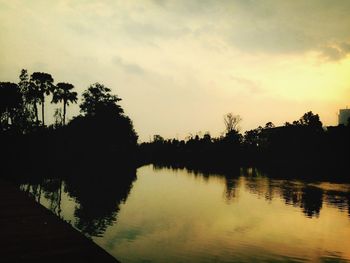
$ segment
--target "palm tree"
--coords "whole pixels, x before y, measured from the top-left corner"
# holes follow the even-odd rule
[[[41,102],[40,101],[40,92],[38,87],[32,82],[30,82],[28,86],[28,89],[26,93],[24,94],[26,102],[31,103],[33,106],[34,113],[36,121],[36,124],[39,125],[39,121],[37,103]]]
[[[68,106],[70,102],[71,103],[77,103],[77,92],[71,91],[74,87],[75,86],[69,83],[58,83],[55,88],[53,93],[53,97],[52,101],[53,103],[57,103],[63,101],[63,125],[65,125],[66,113],[66,106]]]
[[[42,106],[42,121],[44,127],[45,125],[44,113],[45,95],[49,95],[52,91],[54,86],[53,83],[53,79],[51,75],[47,73],[38,72],[34,72],[31,76],[31,81],[30,79],[31,84],[32,96],[34,100],[40,102]],[[36,110],[36,116],[38,122],[38,120],[37,109],[34,110]],[[35,103],[35,107],[36,109],[36,101]]]

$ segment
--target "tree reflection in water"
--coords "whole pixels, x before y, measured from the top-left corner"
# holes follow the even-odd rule
[[[322,208],[323,198],[323,190],[319,188],[311,186],[307,186],[302,189],[302,193],[301,206],[303,212],[307,217],[311,217],[315,216],[318,217],[321,209]]]
[[[39,202],[44,198],[48,202],[47,207],[58,216],[62,218],[61,211],[62,192],[66,194],[75,201],[73,225],[88,237],[103,236],[107,228],[115,223],[121,204],[125,203],[136,177],[136,169],[114,168],[119,171],[117,175],[113,174],[110,167],[106,169],[98,165],[98,169],[87,168],[80,172],[78,176],[67,176],[64,180],[59,178],[49,179],[33,179],[21,182],[21,189],[29,193]],[[205,180],[215,177],[219,177],[224,180],[223,195],[228,204],[239,198],[238,191],[242,187],[252,194],[271,202],[275,198],[282,200],[285,204],[300,208],[301,212],[308,218],[319,217],[324,205],[332,206],[347,212],[350,219],[350,190],[325,189],[309,182],[303,180],[271,178],[257,169],[250,168],[246,169],[241,168],[222,174],[214,174],[191,169],[187,171],[195,177],[201,177]],[[157,165],[153,169],[163,169]],[[175,167],[176,170],[185,168]]]
[[[117,219],[120,204],[125,202],[132,187],[133,182],[136,178],[136,172],[135,168],[122,168],[118,169],[118,175],[110,175],[106,169],[100,168],[98,172],[97,170],[84,171],[84,176],[74,176],[68,177],[64,180],[59,178],[25,180],[20,182],[20,188],[31,195],[36,201],[40,203],[44,197],[48,203],[46,207],[58,216],[62,218],[61,211],[62,192],[66,193],[69,197],[73,198],[76,204],[74,211],[74,215],[75,219],[74,226],[87,236],[102,236],[108,226],[112,225]]]
[[[225,178],[225,191],[224,193],[226,201],[229,203],[233,201],[234,201],[234,199],[238,197],[237,194],[238,194],[237,190],[239,182],[240,173],[240,169],[236,169],[226,173]]]
[[[317,186],[306,180],[301,179],[277,177],[273,174],[271,176],[255,168],[247,168],[235,169],[218,174],[214,174],[207,171],[203,171],[196,169],[187,169],[183,167],[173,167],[168,165],[164,166],[158,165],[153,168],[159,170],[163,168],[178,170],[179,169],[185,169],[196,177],[201,176],[205,178],[209,178],[214,176],[223,178],[225,182],[224,197],[228,203],[232,202],[237,198],[239,198],[237,190],[240,186],[240,182],[243,180],[244,187],[251,193],[263,198],[267,201],[272,201],[275,197],[283,199],[286,205],[291,205],[295,207],[300,207],[304,215],[309,218],[318,217],[322,208],[324,202],[328,205],[336,207],[343,211],[347,209],[350,219],[350,187],[347,191],[325,190]]]
[[[66,189],[70,196],[74,198],[79,205],[76,208],[74,214],[77,219],[75,226],[85,234],[89,236],[102,236],[108,226],[112,225],[116,220],[120,204],[125,202],[131,189],[133,181],[136,179],[136,174],[135,170],[130,171],[124,170],[122,176],[118,177],[108,176],[104,179],[99,176],[92,176],[83,180],[71,179],[67,181]]]
[[[272,200],[275,195],[283,200],[286,205],[291,205],[296,207],[300,207],[304,215],[309,218],[318,217],[324,203],[330,206],[336,207],[342,211],[347,210],[350,218],[350,189],[340,191],[338,190],[333,190],[323,189],[322,186],[318,186],[310,182],[299,179],[290,179],[292,178],[285,179],[269,177],[268,175],[261,172],[257,169],[243,169],[242,175],[244,175],[245,185],[250,192],[259,196],[264,196],[266,200]]]

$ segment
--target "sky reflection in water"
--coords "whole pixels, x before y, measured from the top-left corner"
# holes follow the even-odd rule
[[[137,179],[129,184],[128,190],[122,195],[105,195],[115,199],[109,202],[107,211],[102,211],[105,199],[99,200],[100,191],[90,193],[96,200],[79,198],[78,193],[84,191],[76,191],[73,195],[67,182],[62,183],[61,216],[87,235],[92,237],[94,241],[122,262],[280,262],[350,262],[350,184],[314,183],[307,183],[295,180],[276,180],[260,175],[255,169],[241,170],[239,176],[206,175],[181,169],[174,170],[165,168],[157,169],[150,165],[137,169]],[[54,211],[49,191],[43,186],[43,195],[39,201]],[[92,202],[99,207],[94,210]],[[29,186],[21,185],[24,191]],[[111,212],[111,205],[116,208]],[[85,211],[81,206],[88,207]]]

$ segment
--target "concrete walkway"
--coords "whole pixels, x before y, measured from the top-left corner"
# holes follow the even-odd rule
[[[48,210],[39,204],[15,187],[8,183],[1,180],[0,183],[0,262],[4,263],[11,262],[62,262],[107,262],[116,263],[118,261],[67,223],[55,216]]]

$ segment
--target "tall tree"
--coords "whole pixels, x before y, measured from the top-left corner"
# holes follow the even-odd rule
[[[66,113],[66,108],[69,104],[70,103],[77,103],[77,92],[71,91],[74,87],[72,84],[68,83],[58,83],[55,88],[53,92],[53,97],[52,102],[54,103],[63,102],[63,125],[65,125]]]
[[[224,115],[224,122],[227,134],[236,131],[234,132],[239,132],[240,129],[239,124],[240,123],[242,119],[241,119],[240,115],[234,115],[231,113],[226,113],[228,114]]]
[[[87,116],[93,116],[103,111],[104,113],[107,109],[112,113],[120,116],[124,112],[120,105],[116,104],[121,100],[118,96],[109,94],[111,90],[102,84],[96,83],[91,85],[90,85],[88,89],[82,94],[83,100],[80,106],[80,111]]]
[[[121,99],[117,96],[110,93],[110,89],[99,83],[94,83],[82,94],[82,101],[80,105],[79,104],[82,115],[78,116],[71,121],[69,126],[74,132],[77,137],[77,142],[81,143],[81,147],[86,147],[86,152],[90,151],[119,154],[120,159],[131,157],[130,155],[133,154],[137,143],[137,135],[133,127],[132,121],[124,113],[123,109],[118,103]]]
[[[54,81],[51,75],[47,73],[39,72],[34,72],[31,76],[30,83],[31,81],[31,86],[33,98],[37,97],[42,107],[42,121],[43,127],[45,124],[44,112],[45,102],[45,95],[49,95],[52,91],[54,87],[53,83]],[[37,115],[37,110],[36,112],[36,117]]]
[[[1,123],[5,125],[3,126],[8,126],[9,124],[14,125],[14,121],[16,110],[20,108],[22,103],[22,98],[20,90],[17,84],[16,83],[6,82],[0,82],[0,113]]]
[[[40,101],[40,92],[38,86],[37,86],[32,82],[29,83],[29,84],[27,93],[25,94],[26,100],[27,102],[32,104],[37,126],[39,123],[38,110],[37,103],[41,102]]]
[[[22,127],[25,129],[31,127],[34,122],[34,118],[37,117],[37,114],[35,115],[35,108],[37,113],[36,104],[35,98],[31,96],[31,90],[29,78],[28,73],[26,69],[22,69],[19,78],[20,82],[19,80],[18,86],[22,95],[23,102],[21,111],[21,115]],[[34,96],[37,97],[39,96]]]
[[[18,85],[20,89],[22,94],[26,94],[28,92],[29,86],[29,78],[28,73],[26,69],[22,69],[19,77],[20,81],[19,81]]]

